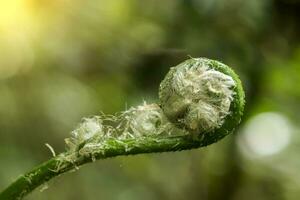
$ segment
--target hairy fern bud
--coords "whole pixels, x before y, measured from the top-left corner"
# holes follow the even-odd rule
[[[219,140],[234,130],[240,121],[243,112],[244,104],[244,94],[241,83],[237,75],[227,66],[219,62],[203,58],[192,58],[172,68],[160,85],[159,92],[160,104],[143,104],[120,113],[116,115],[105,115],[95,116],[91,118],[84,118],[82,123],[72,132],[72,136],[66,139],[67,151],[56,156],[25,174],[20,177],[8,187],[0,194],[0,199],[12,200],[15,199],[20,199],[37,187],[54,177],[71,170],[76,169],[83,164],[100,159],[122,155],[131,155],[143,153],[149,153],[186,150],[206,146]]]
[[[133,139],[137,141],[150,137],[155,138],[161,138],[171,136],[181,136],[192,135],[194,139],[199,139],[199,145],[204,146],[210,144],[219,140],[232,131],[239,123],[242,115],[244,104],[244,93],[240,82],[236,74],[227,66],[217,61],[211,60],[204,58],[192,58],[170,69],[164,80],[160,83],[159,94],[160,104],[147,104],[146,102],[136,107],[132,107],[128,110],[124,111],[117,115],[106,115],[96,116],[90,119],[85,118],[78,128],[72,132],[72,138],[66,139],[67,147],[72,151],[79,151],[80,155],[95,154],[105,146],[107,141],[112,140],[120,142]]]
[[[178,126],[187,130],[192,133],[196,133],[200,134],[213,132],[219,129],[223,129],[223,132],[227,133],[233,129],[239,122],[243,111],[244,101],[244,95],[240,81],[235,73],[227,66],[217,61],[204,58],[192,58],[172,68],[160,85],[159,92],[159,97],[162,110],[169,120]]]

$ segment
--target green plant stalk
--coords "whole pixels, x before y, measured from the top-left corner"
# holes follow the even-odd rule
[[[174,151],[178,151],[201,147],[201,146],[205,146],[213,142],[212,138],[205,137],[201,140],[196,140],[188,136],[183,136],[179,137],[159,138],[149,137],[145,137],[138,140],[135,139],[127,140],[121,143],[114,140],[108,140],[105,149],[101,148],[99,151],[87,156],[79,156],[71,162],[61,159],[61,157],[69,156],[68,153],[63,153],[43,163],[20,177],[3,191],[0,195],[0,200],[11,200],[20,199],[39,186],[45,183],[51,179],[61,174],[75,169],[87,163],[92,162],[96,159],[103,159],[123,155],[133,155],[143,153],[165,152]],[[59,165],[63,167],[58,168]]]
[[[231,77],[237,85],[233,88],[234,94],[233,99],[230,105],[229,113],[224,120],[224,123],[219,127],[212,131],[206,131],[198,133],[193,132],[187,135],[174,136],[170,133],[166,135],[155,135],[155,129],[152,133],[140,136],[136,136],[132,138],[117,138],[111,137],[99,143],[99,149],[97,145],[90,151],[80,151],[85,149],[88,144],[93,144],[94,138],[87,139],[77,145],[74,150],[69,150],[54,157],[21,176],[4,190],[0,194],[0,200],[11,200],[20,199],[32,191],[39,186],[46,183],[49,180],[66,172],[75,170],[79,167],[87,163],[92,162],[98,159],[103,159],[123,155],[132,155],[145,153],[166,152],[171,152],[192,149],[207,146],[220,140],[227,135],[233,132],[241,120],[244,108],[245,100],[244,101],[245,95],[241,83],[237,75],[227,66],[214,60],[202,59],[214,69]],[[189,60],[183,63],[188,67],[196,63],[194,59]],[[166,76],[166,80],[170,79],[173,72]],[[160,109],[156,103],[155,109]],[[150,121],[145,121],[149,124],[153,118],[150,118]],[[164,89],[164,84],[161,88]],[[160,104],[161,108],[164,105]]]

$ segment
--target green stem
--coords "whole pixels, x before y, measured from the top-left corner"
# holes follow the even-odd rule
[[[96,160],[123,155],[132,155],[144,153],[167,152],[185,150],[206,146],[218,141],[233,131],[240,122],[244,106],[244,92],[240,81],[237,75],[227,66],[219,62],[202,58],[197,59],[191,59],[180,64],[176,68],[172,68],[161,85],[160,90],[160,97],[161,105],[153,104],[145,105],[129,109],[119,116],[111,117],[98,117],[85,120],[74,132],[72,138],[68,138],[67,143],[69,150],[47,161],[19,178],[0,194],[0,200],[9,200],[20,199],[31,191],[55,177],[63,173],[77,168],[82,165]],[[199,71],[201,67],[203,73],[212,68],[204,80],[213,82],[203,84],[199,79]],[[190,90],[202,86],[210,86],[206,89],[211,93],[219,95],[215,96],[204,93],[197,97],[199,91],[206,91],[205,88],[201,90]],[[204,94],[204,100],[208,98],[213,98],[202,106],[200,101]],[[179,128],[182,136],[173,136],[178,134]],[[211,85],[217,83],[215,90]],[[228,102],[230,100],[230,108],[227,108]],[[225,109],[217,110],[225,105]],[[191,73],[195,75],[191,79]],[[220,92],[218,88],[224,88]],[[224,117],[222,113],[227,113]],[[226,97],[224,100],[220,97]],[[177,87],[182,86],[179,90]],[[180,91],[180,95],[176,94]],[[212,115],[209,111],[213,111]]]
[[[209,138],[204,137],[200,140],[195,140],[188,136],[182,136],[178,137],[157,138],[151,137],[145,137],[138,139],[128,139],[121,142],[113,139],[107,141],[104,149],[103,147],[89,155],[79,156],[78,152],[68,153],[63,153],[43,163],[32,170],[21,176],[0,194],[0,200],[9,200],[20,199],[32,191],[39,186],[45,183],[51,179],[65,172],[75,169],[84,164],[95,161],[93,159],[103,159],[123,155],[132,155],[144,153],[162,152],[177,151],[190,149],[208,145],[213,141],[208,140]],[[70,154],[78,154],[72,162],[64,158],[72,155]]]

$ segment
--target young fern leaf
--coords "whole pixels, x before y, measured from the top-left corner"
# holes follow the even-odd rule
[[[131,155],[145,153],[179,151],[202,147],[216,142],[233,131],[240,122],[244,106],[244,92],[240,81],[237,75],[227,66],[217,61],[204,58],[192,58],[174,67],[172,67],[161,84],[159,90],[159,104],[148,104],[144,102],[142,105],[135,107],[116,115],[102,115],[84,119],[77,129],[72,132],[72,136],[66,139],[67,151],[58,155],[38,166],[31,171],[21,176],[0,194],[0,199],[20,199],[34,189],[52,178],[70,170],[77,169],[82,165],[97,160],[122,155]]]

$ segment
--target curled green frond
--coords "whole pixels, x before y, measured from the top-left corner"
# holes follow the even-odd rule
[[[159,94],[159,104],[148,104],[144,102],[142,105],[135,107],[115,115],[107,115],[103,114],[89,118],[84,118],[81,124],[72,132],[71,137],[65,140],[67,151],[58,155],[22,176],[18,179],[0,194],[0,199],[19,199],[40,185],[46,182],[52,178],[70,170],[77,169],[83,164],[100,159],[122,155],[131,155],[145,153],[176,151],[198,148],[216,142],[233,131],[240,122],[244,106],[244,94],[241,83],[237,75],[227,66],[217,61],[210,60],[205,58],[192,58],[172,68],[160,85]]]
[[[230,133],[240,121],[244,105],[244,93],[239,79],[235,73],[227,66],[220,62],[204,58],[192,58],[171,69],[162,82],[160,86],[159,95],[162,108],[167,118],[178,126],[186,129],[193,133],[200,134],[205,134],[215,132],[221,136],[225,133]]]

